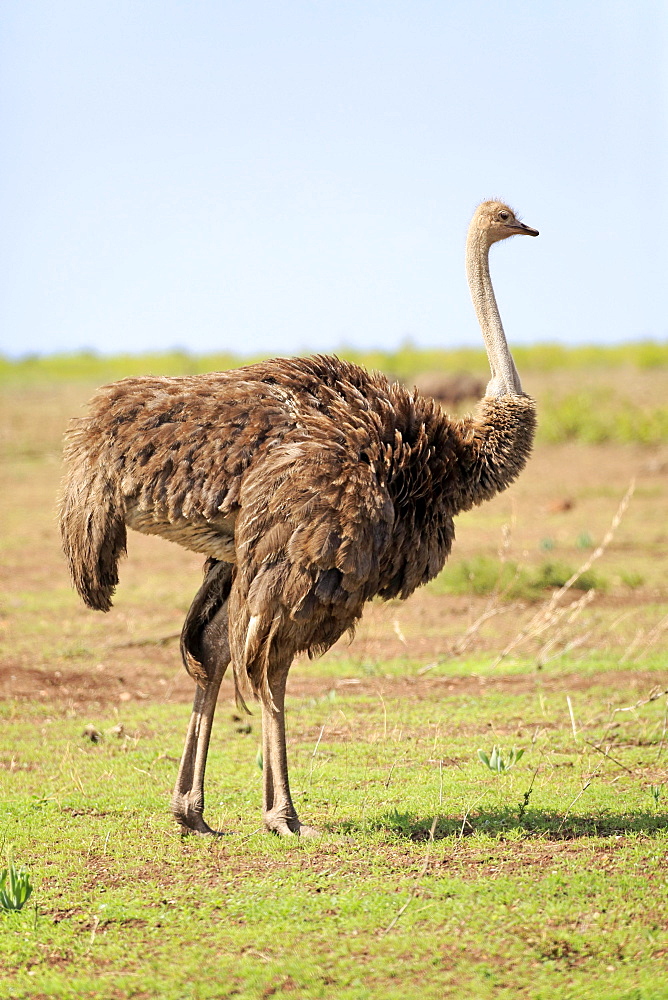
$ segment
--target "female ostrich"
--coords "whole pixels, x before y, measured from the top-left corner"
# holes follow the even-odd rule
[[[66,442],[67,471],[61,508],[61,532],[74,584],[88,607],[108,611],[118,578],[117,563],[126,546],[126,527],[163,537],[207,556],[204,581],[190,608],[181,635],[183,663],[198,685],[172,803],[173,815],[186,831],[214,833],[204,820],[204,775],[211,728],[220,682],[231,660],[238,702],[253,696],[261,702],[264,764],[263,815],[266,827],[278,835],[314,833],[300,822],[290,795],[284,725],[284,698],[287,675],[296,652],[324,652],[361,617],[364,603],[375,596],[404,599],[441,570],[454,538],[453,516],[496,495],[516,479],[530,454],[535,424],[534,402],[524,394],[504,334],[490,278],[488,256],[491,244],[517,234],[539,235],[503,204],[492,200],[477,208],[468,232],[466,258],[469,285],[488,354],[492,377],[476,417],[449,418],[433,401],[334,356],[271,360],[231,371],[192,377],[133,377],[100,389],[92,401],[89,416],[73,420]]]

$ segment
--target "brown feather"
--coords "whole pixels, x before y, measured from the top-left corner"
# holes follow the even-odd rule
[[[518,475],[530,454],[535,422],[534,404],[526,395],[484,399],[476,416],[453,420],[429,399],[335,357],[270,360],[238,370],[186,378],[130,378],[101,389],[92,400],[89,415],[72,422],[66,445],[67,472],[61,506],[61,532],[75,586],[89,606],[107,611],[118,579],[117,562],[125,550],[126,526],[161,535],[237,568],[219,585],[220,595],[199,616],[203,619],[229,595],[230,650],[240,697],[255,695],[270,701],[272,663],[289,661],[299,650],[323,651],[358,620],[365,602],[375,596],[405,598],[440,571],[454,539],[453,517],[505,489]],[[189,670],[198,677],[191,629],[182,647]]]

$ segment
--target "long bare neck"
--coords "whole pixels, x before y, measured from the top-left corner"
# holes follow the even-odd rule
[[[489,245],[484,231],[477,227],[474,220],[469,230],[466,247],[466,269],[470,292],[487,351],[492,377],[487,389],[487,396],[517,395],[522,393],[521,383],[507,343],[490,276],[489,263]]]

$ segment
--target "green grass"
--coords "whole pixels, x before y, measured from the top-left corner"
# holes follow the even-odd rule
[[[290,699],[291,775],[299,811],[324,831],[321,840],[283,842],[260,830],[257,714],[251,718],[251,734],[239,731],[225,702],[219,710],[208,772],[208,818],[232,833],[218,840],[180,838],[167,813],[187,713],[185,706],[131,705],[92,717],[54,706],[5,704],[0,775],[3,806],[2,838],[29,872],[35,889],[27,909],[0,917],[0,998],[252,998],[283,994],[309,998],[406,998],[419,986],[420,997],[594,998],[652,1000],[667,996],[665,899],[668,886],[666,795],[665,699],[657,699],[629,713],[613,711],[639,700],[637,673],[617,668],[613,686],[607,669],[592,661],[585,689],[562,687],[524,669],[520,689],[480,664],[477,681],[450,693],[447,673],[418,697],[397,697],[397,688],[359,693],[349,686],[319,696]],[[496,776],[481,764],[477,751],[495,746],[526,751],[511,771]],[[95,745],[81,735],[88,721],[104,734]],[[121,720],[127,735],[119,739],[108,731]],[[565,696],[568,689],[577,729],[574,734]]]
[[[668,439],[668,406],[644,406],[635,401],[606,390],[584,389],[571,393],[544,408],[539,431],[540,440],[549,443],[560,443],[568,441],[580,441],[590,444],[615,443],[623,444],[636,443],[648,445],[657,444]]]

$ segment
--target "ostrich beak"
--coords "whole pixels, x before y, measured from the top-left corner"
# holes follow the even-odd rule
[[[517,222],[517,224],[510,227],[518,233],[516,234],[524,234],[529,235],[534,237],[539,235],[539,231],[535,229],[528,226],[521,222]]]

